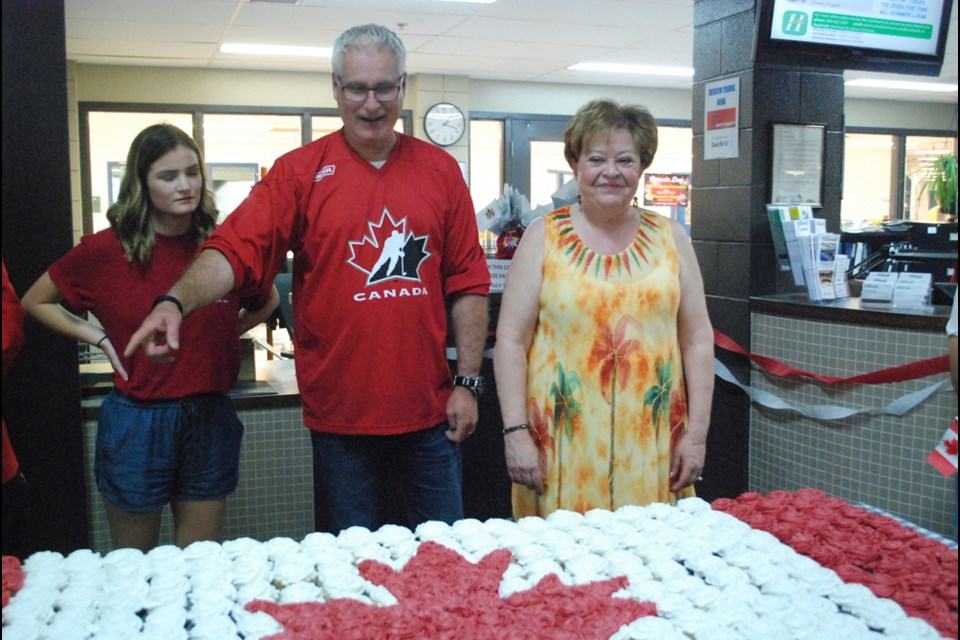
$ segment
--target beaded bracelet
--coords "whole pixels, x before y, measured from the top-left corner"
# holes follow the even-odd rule
[[[525,423],[514,426],[508,427],[503,429],[502,432],[504,436],[510,433],[521,430],[527,430],[530,428],[530,424]]]
[[[100,348],[103,341],[108,339],[108,337],[106,334],[100,338],[96,344],[96,348]]]

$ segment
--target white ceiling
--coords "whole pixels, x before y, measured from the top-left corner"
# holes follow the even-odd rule
[[[246,0],[65,0],[67,59],[81,63],[238,69],[256,69],[329,72],[329,59],[258,57],[219,53],[220,44],[227,42],[331,47],[337,35],[350,26],[372,22],[383,24],[397,31],[408,49],[408,70],[412,73],[462,75],[477,79],[549,83],[576,83],[690,89],[692,79],[569,71],[566,67],[578,61],[693,66],[693,0],[500,0],[490,5],[422,0],[279,0],[268,2]],[[942,94],[847,88],[847,97],[957,103],[957,92]],[[940,81],[958,85],[957,7],[954,3],[946,55]],[[892,77],[886,74],[846,72],[847,77]],[[904,76],[896,79],[929,80]]]

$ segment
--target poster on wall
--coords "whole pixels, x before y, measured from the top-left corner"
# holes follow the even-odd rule
[[[771,190],[770,203],[775,204],[788,204],[822,206],[822,189],[824,158],[825,126],[816,124],[773,123],[772,143]]]
[[[689,199],[689,186],[690,178],[689,174],[668,174],[644,173],[643,201],[645,206],[658,206],[687,207]]]
[[[734,158],[738,156],[739,108],[739,77],[722,80],[705,84],[705,101],[704,160]]]

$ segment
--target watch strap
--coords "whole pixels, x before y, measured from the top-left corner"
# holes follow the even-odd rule
[[[476,398],[479,398],[483,390],[484,379],[480,376],[465,376],[455,375],[453,378],[453,382],[454,386],[464,387],[472,392]]]

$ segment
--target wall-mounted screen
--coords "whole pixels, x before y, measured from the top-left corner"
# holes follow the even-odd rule
[[[762,0],[757,45],[757,59],[767,63],[818,68],[863,70],[933,76],[940,75],[953,0]]]

